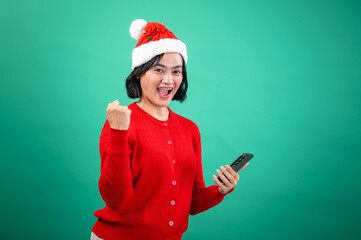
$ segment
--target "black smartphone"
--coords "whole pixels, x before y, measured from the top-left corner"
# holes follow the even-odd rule
[[[229,166],[236,172],[237,172],[243,167],[252,159],[254,155],[249,153],[243,153]],[[218,176],[218,180],[223,183],[223,181]],[[226,176],[225,177],[228,179]]]

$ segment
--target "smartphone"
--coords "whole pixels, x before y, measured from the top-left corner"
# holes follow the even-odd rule
[[[243,167],[252,159],[254,155],[249,153],[243,153],[230,165],[234,171],[238,173],[239,170]],[[223,181],[218,176],[218,180],[223,183]],[[225,177],[228,179],[226,176]]]

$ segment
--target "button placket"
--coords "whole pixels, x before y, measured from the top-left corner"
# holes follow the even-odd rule
[[[168,184],[171,184],[170,191],[168,197],[168,208],[167,212],[168,220],[168,227],[172,227],[174,224],[175,211],[176,197],[176,176],[176,164],[177,162],[174,155],[174,144],[173,139],[170,133],[170,129],[167,127],[166,128],[168,140],[166,137],[166,145],[168,145],[170,152],[169,150],[170,156],[169,154],[170,160],[171,169],[170,183]],[[163,122],[163,126],[167,126],[169,125]]]

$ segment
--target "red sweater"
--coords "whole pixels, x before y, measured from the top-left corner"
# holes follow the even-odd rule
[[[130,125],[128,130],[117,130],[110,127],[107,119],[101,133],[100,142],[101,172],[99,182],[100,193],[106,204],[104,208],[93,213],[98,219],[92,230],[98,236],[106,240],[157,239],[181,239],[182,235],[187,230],[189,214],[194,215],[202,212],[219,204],[234,188],[226,194],[220,193],[218,185],[205,186],[202,169],[201,152],[201,141],[199,129],[195,123],[175,113],[168,108],[170,113],[168,121],[160,121],[146,112],[134,102],[128,106],[132,111]]]

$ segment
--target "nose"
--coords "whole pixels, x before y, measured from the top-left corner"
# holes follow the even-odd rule
[[[171,73],[172,72],[167,72],[169,73],[164,74],[164,76],[162,80],[162,82],[167,83],[171,83],[173,81],[173,77]]]

